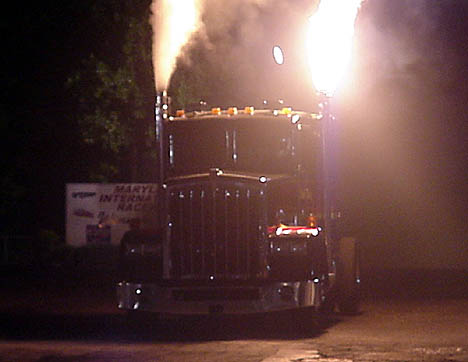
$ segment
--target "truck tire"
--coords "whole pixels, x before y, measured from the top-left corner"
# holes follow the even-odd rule
[[[324,299],[318,310],[321,314],[326,315],[330,315],[334,313],[336,304],[337,304],[337,294],[336,289],[330,289],[324,298]]]
[[[140,328],[141,328],[143,319],[142,314],[142,312],[134,310],[127,310],[125,313],[125,323],[127,328],[131,330],[136,330]]]
[[[143,332],[147,332],[151,331],[158,326],[159,318],[159,314],[142,311],[134,310],[127,310],[125,317],[125,322],[127,330],[139,333]]]
[[[343,237],[339,242],[337,261],[337,297],[336,301],[340,312],[347,314],[355,314],[359,312],[360,304],[360,294],[359,281],[360,283],[359,255],[358,244],[355,238],[347,237]]]

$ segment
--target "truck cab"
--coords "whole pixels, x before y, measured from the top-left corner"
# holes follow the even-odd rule
[[[150,274],[128,275],[117,286],[119,308],[127,310],[182,314],[234,313],[252,313],[309,307],[315,310],[333,307],[338,295],[338,289],[346,290],[348,309],[356,309],[358,281],[357,244],[352,240],[346,239],[348,257],[339,257],[343,240],[339,234],[334,210],[329,203],[324,152],[322,117],[316,114],[292,111],[289,107],[278,110],[255,110],[250,106],[241,111],[233,107],[226,110],[214,108],[209,112],[178,113],[178,117],[167,117],[160,125],[161,173],[159,203],[161,239],[160,255],[153,262],[162,264],[157,268],[147,268]],[[337,276],[337,271],[343,270],[343,278]]]

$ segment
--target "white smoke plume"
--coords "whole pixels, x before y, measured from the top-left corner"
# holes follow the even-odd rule
[[[193,0],[154,0],[151,5],[151,16],[150,20],[153,30],[153,64],[155,75],[155,86],[158,91],[166,90],[168,88],[170,77],[174,70],[177,57],[183,47],[187,42],[192,34],[197,31],[200,24],[199,13],[199,1]]]
[[[187,64],[191,63],[189,48],[195,44],[203,47],[205,51],[210,53],[210,61],[213,65],[217,64],[230,63],[239,70],[246,66],[261,46],[271,46],[271,44],[262,44],[265,35],[271,32],[280,34],[288,27],[287,20],[294,14],[298,14],[299,9],[304,9],[304,4],[313,4],[316,0],[232,0],[228,1],[210,0],[154,0],[151,6],[152,14],[150,21],[153,29],[153,60],[157,89],[162,90],[168,88],[171,76],[175,69],[177,58]],[[282,18],[284,21],[278,23],[275,28],[271,30],[271,23],[267,18],[269,13],[271,18]],[[182,32],[181,27],[186,28]]]
[[[403,77],[408,76],[408,70],[415,65],[421,65],[431,63],[437,63],[445,50],[443,45],[439,43],[437,32],[439,13],[440,9],[435,5],[436,1],[420,0],[402,0],[397,2],[389,0],[368,1],[362,6],[365,16],[361,17],[357,26],[357,53],[359,57],[360,66],[367,69],[371,73],[373,78]]]
[[[153,0],[151,22],[154,34],[153,59],[157,89],[162,90],[168,88],[171,76],[174,72],[177,60],[189,65],[198,60],[191,57],[190,49],[197,47],[208,56],[204,59],[211,63],[211,68],[224,67],[232,71],[232,78],[237,81],[242,77],[248,78],[257,85],[256,93],[263,93],[258,87],[269,88],[268,80],[258,78],[262,76],[258,70],[265,66],[261,61],[275,43],[280,43],[286,55],[286,63],[290,60],[292,55],[300,59],[300,49],[304,34],[300,33],[301,25],[313,12],[320,0]],[[356,27],[357,44],[355,61],[361,69],[367,69],[373,78],[403,75],[413,65],[418,63],[437,62],[446,50],[443,45],[437,44],[437,32],[439,9],[435,0],[380,0],[376,1],[368,0],[363,3]],[[183,25],[186,31],[180,31]]]

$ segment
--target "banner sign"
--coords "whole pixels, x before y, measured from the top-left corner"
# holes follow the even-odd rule
[[[147,228],[155,227],[157,219],[156,206],[157,184],[144,184],[140,183],[122,184],[77,183],[66,185],[66,241],[68,245],[79,246],[91,244],[119,244],[124,232],[128,230],[128,221],[133,218],[140,218]]]

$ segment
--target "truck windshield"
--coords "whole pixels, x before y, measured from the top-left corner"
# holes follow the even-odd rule
[[[303,163],[300,159],[305,157],[309,160],[317,157],[314,145],[319,145],[319,137],[311,135],[306,137],[307,131],[302,132],[304,136],[298,134],[297,128],[285,119],[246,117],[237,119],[216,119],[210,118],[195,120],[169,122],[168,131],[169,156],[168,161],[168,176],[173,177],[198,173],[205,173],[211,168],[259,174],[292,174],[297,168],[298,162]],[[297,150],[305,137],[307,146]],[[305,155],[305,148],[309,149]]]

